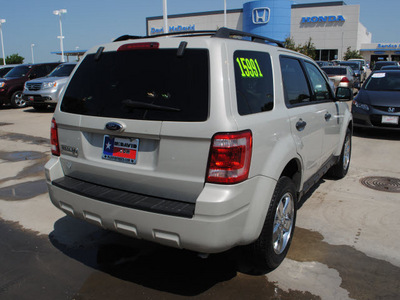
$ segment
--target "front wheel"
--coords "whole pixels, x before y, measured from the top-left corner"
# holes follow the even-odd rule
[[[352,136],[351,131],[348,127],[346,133],[346,134],[343,145],[339,160],[329,171],[329,175],[335,178],[340,179],[344,178],[347,174],[349,169],[351,156],[351,150],[352,146],[351,139]]]
[[[23,100],[22,95],[22,91],[18,91],[14,93],[11,98],[11,105],[15,108],[23,108],[27,106],[27,104],[25,100]]]
[[[255,267],[268,271],[270,271],[278,267],[286,256],[290,246],[295,226],[297,206],[297,198],[295,186],[292,180],[287,177],[281,177],[278,181],[273,194],[263,228],[259,237],[256,241],[249,245],[250,253]]]

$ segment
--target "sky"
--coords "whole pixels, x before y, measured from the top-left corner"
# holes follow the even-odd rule
[[[24,63],[32,63],[32,57],[31,47],[33,43],[34,63],[59,61],[61,57],[50,52],[60,51],[60,40],[56,37],[60,36],[59,17],[53,14],[53,10],[67,9],[67,13],[62,15],[62,26],[64,38],[64,50],[87,50],[96,45],[107,43],[122,35],[146,35],[146,17],[163,16],[163,0],[23,0],[0,0],[0,19],[7,20],[2,26],[5,56],[17,54],[25,58]],[[360,4],[360,21],[372,35],[372,43],[400,43],[399,29],[400,25],[400,0],[344,0],[347,5]],[[224,10],[224,0],[167,0],[167,14],[176,14]],[[243,4],[250,0],[226,0],[228,9],[243,8]],[[332,0],[294,0],[298,4],[334,1]]]

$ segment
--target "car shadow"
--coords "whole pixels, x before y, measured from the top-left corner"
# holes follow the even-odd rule
[[[259,275],[268,273],[267,270],[256,269],[244,257],[245,247],[237,247],[226,252],[210,255],[206,258],[202,258],[198,253],[168,247],[145,241],[132,238],[113,232],[105,230],[78,219],[66,216],[57,221],[54,225],[54,231],[49,234],[49,239],[53,246],[69,257],[87,266],[122,280],[130,282],[152,289],[184,296],[193,296],[201,294],[219,283],[231,280],[238,275],[238,272],[249,275]]]
[[[400,140],[400,131],[388,130],[381,129],[367,128],[362,128],[354,127],[353,132],[353,136],[361,138],[375,139],[378,140]]]
[[[31,113],[54,113],[55,107],[49,107],[41,109],[36,109],[32,107],[25,107],[25,108],[24,112]]]

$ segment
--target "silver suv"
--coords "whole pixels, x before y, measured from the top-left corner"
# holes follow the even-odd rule
[[[183,248],[203,253],[216,253],[244,244],[256,266],[265,269],[274,269],[282,262],[289,248],[295,226],[297,204],[301,197],[328,171],[337,178],[345,177],[349,167],[351,148],[352,118],[346,103],[338,100],[351,100],[352,92],[344,88],[338,88],[336,97],[319,67],[309,57],[269,44],[277,41],[223,28],[215,32],[202,32],[189,35],[161,36],[139,39],[125,35],[112,43],[91,49],[76,69],[55,111],[51,129],[52,158],[46,165],[46,175],[51,201],[67,214],[127,235],[178,248]]]
[[[32,80],[26,82],[24,86],[24,90],[22,96],[23,100],[26,101],[27,105],[32,105],[34,109],[38,109],[38,110],[47,108],[49,105],[55,107],[64,88],[68,80],[71,73],[76,65],[76,63],[65,63],[60,65],[55,69],[51,73],[45,77],[40,78]]]

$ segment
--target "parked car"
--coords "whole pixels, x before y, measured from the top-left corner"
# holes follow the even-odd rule
[[[381,66],[383,67],[379,70],[400,70],[400,65],[387,65],[385,66]]]
[[[365,74],[367,74],[367,70],[369,69],[369,66],[366,60],[362,59],[358,59],[354,58],[355,59],[348,59],[349,62],[353,61],[360,62]]]
[[[60,95],[64,88],[68,80],[71,73],[76,65],[76,63],[63,63],[56,67],[50,74],[45,77],[40,78],[28,81],[25,84],[23,93],[22,98],[28,105],[32,105],[34,109],[38,109],[39,110],[47,108],[49,106],[55,107],[59,99]]]
[[[333,64],[333,63],[326,61],[315,61],[320,67],[325,66],[332,66]]]
[[[400,115],[400,70],[381,70],[371,74],[360,90],[360,91],[353,101],[352,108],[352,112],[354,120],[354,126],[361,127],[388,129],[400,130],[400,125],[399,121]]]
[[[329,79],[333,81],[335,88],[340,87],[344,87],[352,89],[357,88],[357,89],[360,87],[358,78],[355,75],[353,70],[348,66],[332,66],[330,67],[322,67],[321,69],[328,75]]]
[[[366,73],[362,67],[361,63],[357,61],[342,61],[338,63],[338,65],[343,66],[347,66],[351,67],[354,72],[360,83],[360,84],[365,81],[366,77]]]
[[[384,66],[399,66],[399,63],[396,61],[378,61],[374,63],[373,71],[381,70],[380,69]]]
[[[26,64],[17,66],[7,73],[4,78],[0,79],[0,104],[6,104],[10,103],[13,107],[17,108],[21,108],[26,106],[26,102],[22,98],[22,94],[24,87],[25,82],[28,80],[45,76],[51,72],[60,63],[43,63],[39,64]]]
[[[52,157],[45,167],[50,197],[54,205],[68,214],[133,237],[203,253],[218,253],[239,245],[246,245],[248,256],[258,268],[274,269],[282,262],[289,248],[295,225],[297,202],[329,170],[335,178],[343,178],[349,169],[351,150],[352,118],[346,103],[335,97],[319,67],[308,57],[284,48],[280,42],[236,30],[222,28],[206,37],[203,32],[172,38],[158,36],[140,39],[124,36],[111,43],[90,49],[74,72],[55,110],[51,131]],[[343,101],[353,96],[349,88],[339,88],[337,93]],[[277,44],[281,47],[247,40],[248,38]]]
[[[17,66],[15,65],[3,65],[1,66],[0,67],[0,78],[2,78],[10,71],[15,67],[13,66]]]

